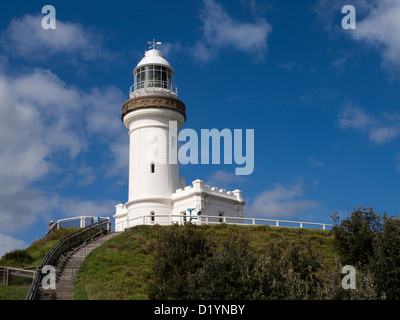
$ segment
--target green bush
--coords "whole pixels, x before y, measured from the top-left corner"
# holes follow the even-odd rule
[[[391,300],[395,299],[396,300],[400,299],[400,219],[397,217],[388,217],[385,213],[383,216],[383,231],[376,235],[373,246],[374,248],[374,257],[370,267],[374,275],[378,295]]]
[[[201,266],[204,260],[211,255],[211,251],[212,244],[207,243],[207,238],[204,233],[204,230],[193,224],[188,223],[182,226],[176,224],[166,228],[162,229],[159,241],[157,245],[155,263],[153,267],[153,277],[149,287],[149,299],[187,299],[187,284],[189,275]]]
[[[247,239],[240,237],[234,237],[230,240],[225,242],[222,250],[214,251],[212,255],[203,260],[203,264],[198,267],[188,278],[188,299],[231,300],[247,299],[252,291],[252,283],[250,275],[253,271],[256,262],[254,253],[250,252]]]
[[[360,207],[352,212],[350,216],[338,224],[339,218],[336,214],[333,217],[335,224],[333,229],[334,235],[334,245],[338,252],[342,263],[354,266],[357,270],[357,279],[364,276],[365,283],[369,282],[376,298],[395,300],[400,299],[400,220],[399,216],[389,216],[385,213],[381,216],[371,208]],[[373,296],[369,292],[366,296]]]
[[[8,265],[18,266],[23,267],[27,266],[34,261],[33,257],[24,249],[23,250],[17,249],[14,250],[4,254],[2,258],[2,262]]]
[[[378,299],[373,276],[370,271],[366,270],[366,271],[357,270],[356,275],[356,289],[343,289],[342,282],[344,276],[341,272],[343,265],[338,259],[336,262],[335,271],[330,272],[321,279],[321,282],[316,291],[314,299],[319,300],[373,300]]]
[[[361,207],[361,206],[352,212],[350,216],[338,224],[340,218],[335,212],[332,217],[335,224],[333,228],[334,238],[334,245],[340,256],[342,263],[357,266],[363,267],[369,264],[374,255],[373,242],[376,234],[382,230],[381,216],[371,208]]]
[[[267,252],[261,252],[254,250],[250,247],[247,235],[243,233],[232,234],[220,247],[213,243],[208,242],[203,230],[195,225],[188,224],[184,226],[175,225],[162,231],[156,252],[153,279],[149,286],[149,299],[196,299],[219,300],[276,299],[311,299],[316,296],[320,283],[317,273],[321,266],[317,260],[317,256],[313,253],[310,246],[306,246],[306,250],[301,250],[289,244],[289,249],[284,248],[286,243],[271,245]],[[290,254],[283,254],[288,250]]]

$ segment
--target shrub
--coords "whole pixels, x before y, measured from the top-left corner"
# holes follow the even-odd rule
[[[255,265],[255,255],[251,253],[248,244],[248,240],[244,237],[235,236],[224,243],[222,250],[214,251],[213,255],[204,260],[202,265],[188,277],[188,299],[225,300],[239,300],[248,299],[253,289],[253,282],[251,278]]]
[[[1,259],[3,263],[9,266],[18,266],[23,267],[29,265],[29,263],[33,262],[33,258],[25,249],[21,250],[20,249],[16,249],[16,250],[11,251],[3,255],[2,259]]]
[[[335,212],[332,217],[335,224],[333,228],[334,238],[334,245],[340,256],[342,263],[363,267],[369,264],[370,260],[374,256],[373,243],[376,233],[382,230],[381,216],[375,212],[372,208],[363,208],[359,207],[352,212],[350,216],[338,224],[340,218]]]
[[[334,243],[343,264],[349,264],[358,267],[357,275],[363,276],[373,289],[375,297],[383,299],[400,299],[400,219],[398,216],[378,215],[373,209],[369,208],[368,209],[360,207],[353,211],[350,217],[338,224],[339,217],[335,214],[333,217],[335,224],[333,229],[334,235]],[[368,291],[365,296],[372,296]]]
[[[315,255],[309,246],[304,250],[300,250],[291,245],[287,251],[285,242],[279,246],[275,244],[270,247],[267,252],[257,252],[251,249],[246,233],[233,234],[223,244],[221,249],[211,243],[207,243],[203,232],[199,227],[192,225],[186,225],[182,227],[176,225],[161,233],[155,260],[153,280],[149,287],[149,299],[190,299],[223,300],[274,299],[312,299],[315,295],[319,282],[316,273],[320,266]]]
[[[379,295],[387,299],[400,299],[400,221],[399,217],[388,217],[385,213],[383,216],[383,231],[377,234],[374,243],[374,259],[371,264],[371,269],[374,275],[378,295]]]
[[[212,244],[207,243],[207,239],[203,231],[196,225],[188,223],[183,226],[176,224],[170,227],[162,229],[159,241],[156,248],[156,254],[155,263],[153,267],[153,275],[152,280],[149,285],[149,299],[187,299],[187,284],[189,275],[202,265],[204,260],[211,255],[211,250]]]
[[[341,272],[343,265],[337,259],[336,263],[335,270],[329,273],[321,279],[321,283],[317,288],[314,299],[321,300],[374,300],[378,298],[372,273],[367,270],[356,270],[356,289],[343,289],[342,284],[343,275]]]

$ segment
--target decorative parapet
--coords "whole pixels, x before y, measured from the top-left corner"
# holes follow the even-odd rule
[[[220,196],[236,201],[240,202],[244,204],[242,197],[242,191],[237,189],[233,191],[228,191],[224,189],[220,189],[216,187],[210,187],[209,185],[205,185],[202,180],[196,179],[198,180],[193,181],[191,186],[187,186],[183,188],[177,189],[174,195],[176,197],[185,196],[190,193],[206,193],[210,195]]]
[[[119,203],[121,204],[116,205],[115,208],[116,206],[116,211],[115,216],[123,216],[127,215],[127,210],[125,206],[126,205]]]
[[[182,114],[186,121],[186,115],[185,110],[186,108],[184,103],[178,99],[173,97],[162,96],[154,95],[149,95],[147,96],[139,96],[128,100],[123,104],[122,109],[122,114],[121,119],[123,120],[126,114],[134,110],[148,108],[164,108],[178,112]]]

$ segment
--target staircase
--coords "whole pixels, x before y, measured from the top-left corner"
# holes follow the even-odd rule
[[[91,251],[99,247],[105,242],[120,233],[119,232],[115,232],[95,238],[91,241],[85,242],[69,250],[59,257],[54,266],[56,273],[56,290],[50,290],[52,289],[44,290],[40,283],[36,299],[41,300],[72,300],[72,292],[73,278],[76,274],[80,266]]]

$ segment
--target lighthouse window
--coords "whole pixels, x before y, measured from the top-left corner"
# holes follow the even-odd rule
[[[152,211],[150,212],[151,218],[151,222],[154,222],[155,220],[155,215],[154,211]]]
[[[168,72],[167,75],[167,85],[169,90],[172,90],[172,77],[170,72]]]
[[[135,72],[135,77],[136,89],[139,89],[149,87],[159,87],[167,89],[172,90],[172,71],[168,68],[162,66],[156,65],[148,65],[138,68]]]
[[[155,86],[157,87],[161,87],[161,71],[159,70],[154,70],[154,74]]]
[[[153,162],[151,165],[151,173],[155,173],[155,165]]]
[[[145,80],[150,81],[148,80],[153,80],[153,73],[152,66],[147,66],[145,67],[146,69],[146,73]]]

